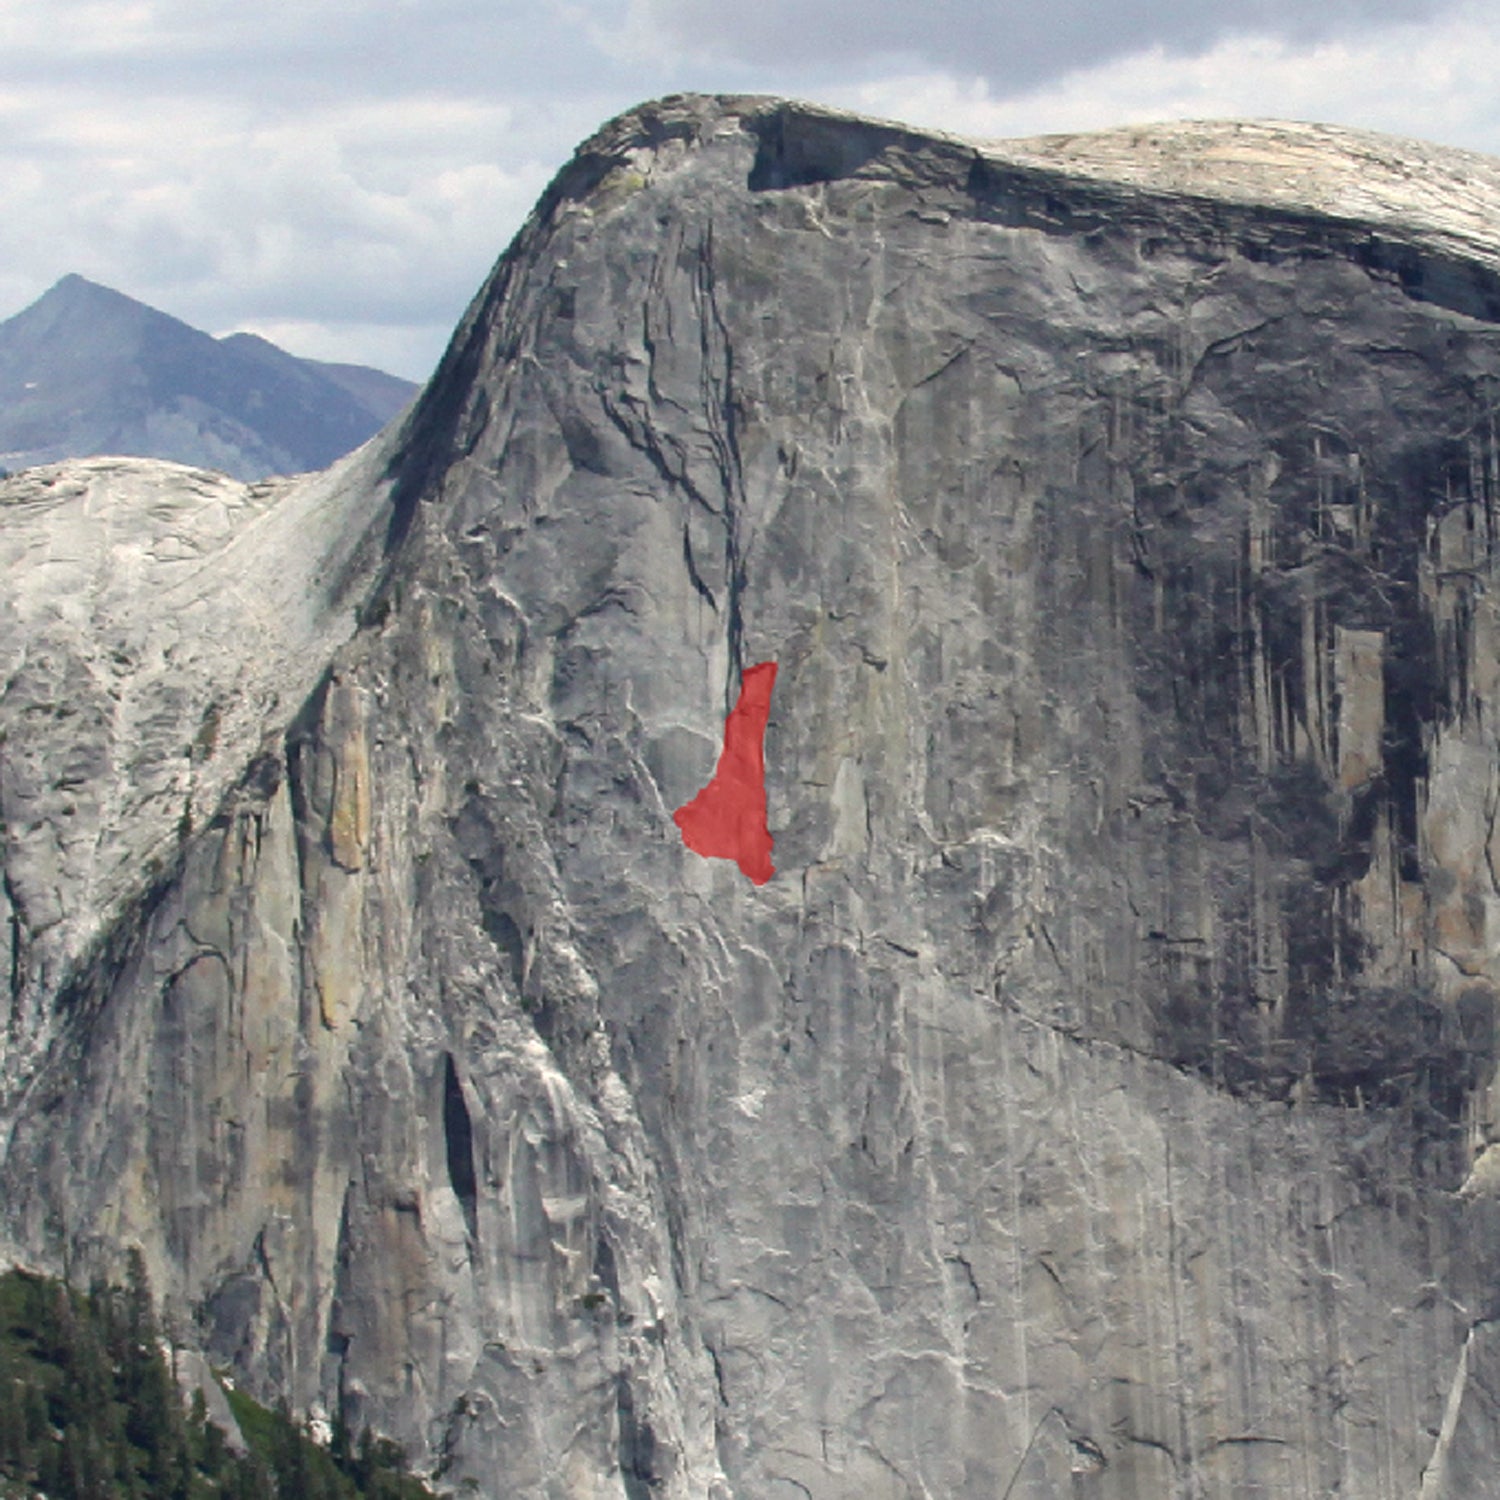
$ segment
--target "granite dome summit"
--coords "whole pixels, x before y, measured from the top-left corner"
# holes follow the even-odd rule
[[[12,470],[57,460],[108,454],[153,457],[216,469],[242,480],[324,468],[371,436],[409,402],[417,387],[378,370],[299,359],[256,335],[241,333],[218,339],[122,294],[70,273],[28,307],[0,324],[0,466]]]
[[[778,100],[683,96],[640,107],[585,141],[495,269],[409,415],[327,473],[253,487],[137,459],[36,468],[0,487],[2,970],[11,976],[0,1090],[5,1252],[36,1264],[107,1267],[138,1243],[180,1326],[257,1391],[395,1435],[451,1490],[544,1497],[851,1497],[1465,1497],[1486,1493],[1500,1456],[1500,1124],[1495,1101],[1500,953],[1500,579],[1500,167],[1461,152],[1313,126],[1220,122],[1018,142],[972,143]],[[763,777],[777,872],[763,886],[685,849],[671,815],[708,782],[746,668],[775,662]]]

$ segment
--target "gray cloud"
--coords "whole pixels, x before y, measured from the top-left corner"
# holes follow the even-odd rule
[[[123,0],[10,0],[23,19],[0,24],[0,80],[37,80],[152,96],[157,94],[231,96],[267,109],[358,98],[390,100],[437,92],[446,97],[557,99],[650,80],[654,70],[642,59],[619,60],[592,44],[584,26],[587,12],[555,4],[480,3],[476,0],[311,0],[301,5],[273,3],[247,7],[242,0],[161,0],[144,5]]]
[[[1231,34],[1258,33],[1305,44],[1386,24],[1427,20],[1454,8],[1453,0],[1332,0],[1317,6],[1302,0],[1231,0],[1227,3],[1181,0],[928,0],[764,0],[748,5],[723,5],[720,0],[632,0],[632,24],[639,39],[655,34],[688,56],[810,71],[831,67],[846,68],[857,60],[895,59],[981,76],[1000,90],[1032,88],[1068,72],[1153,47],[1188,54],[1203,50]]]

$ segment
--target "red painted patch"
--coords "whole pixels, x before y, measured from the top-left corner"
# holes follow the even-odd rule
[[[767,661],[744,670],[739,700],[725,722],[723,747],[714,776],[698,795],[672,814],[687,847],[702,856],[732,859],[754,884],[765,884],[775,872],[771,860],[773,841],[767,826],[763,740],[778,665]]]

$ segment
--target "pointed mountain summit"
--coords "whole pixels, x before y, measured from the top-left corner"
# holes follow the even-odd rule
[[[363,442],[405,406],[417,387],[377,370],[299,359],[256,335],[238,334],[219,339],[118,292],[70,273],[22,312],[0,324],[0,467],[15,469],[68,458],[110,453],[160,458],[213,468],[244,480],[323,467]]]

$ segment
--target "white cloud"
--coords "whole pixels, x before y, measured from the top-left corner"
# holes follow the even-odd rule
[[[444,335],[550,176],[550,163],[513,159],[511,110],[506,105],[416,99],[392,108],[363,103],[315,108],[267,122],[233,101],[165,100],[149,111],[102,101],[84,109],[62,109],[45,95],[0,99],[0,168],[7,176],[7,212],[0,220],[0,260],[25,287],[17,306],[67,270],[78,271],[204,326],[300,326],[323,330],[310,354],[357,357],[343,323],[402,331],[377,343],[405,351],[399,373],[423,376],[441,349]],[[63,177],[80,184],[70,193],[56,191]]]
[[[1152,120],[1227,117],[1272,117],[1321,121],[1409,135],[1500,154],[1500,105],[1492,82],[1500,71],[1500,17],[1475,6],[1431,25],[1391,25],[1359,36],[1302,47],[1271,37],[1234,37],[1193,58],[1174,57],[1159,47],[1064,77],[1053,84],[1018,95],[997,96],[987,80],[933,70],[865,81],[829,91],[833,101],[855,109],[964,134],[998,137],[1093,129]]]

